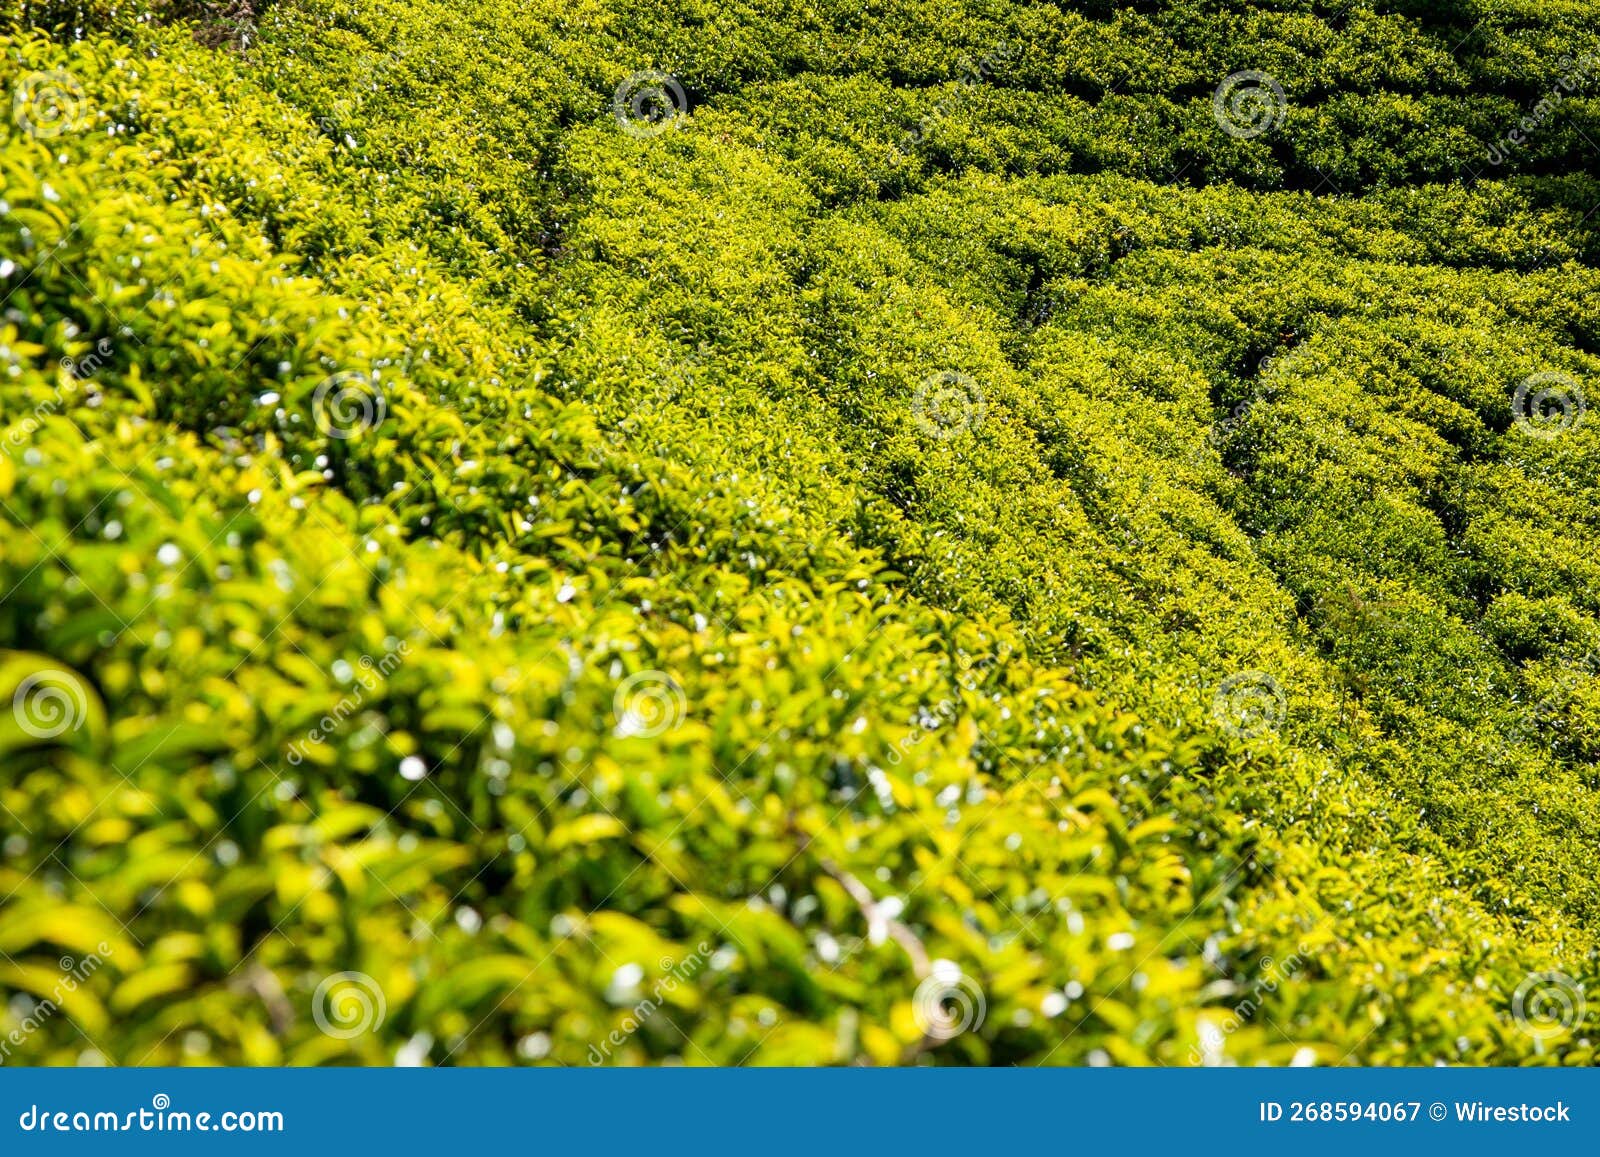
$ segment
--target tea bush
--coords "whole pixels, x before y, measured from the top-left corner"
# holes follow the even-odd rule
[[[0,125],[0,756],[0,985],[10,994],[3,1059],[23,1063],[840,1064],[1593,1063],[1600,893],[1600,573],[1593,558],[1600,438],[1582,393],[1600,366],[1592,151],[1596,7],[1278,3],[760,5],[287,0],[251,6],[11,2],[0,27],[9,115]],[[1265,132],[1229,132],[1218,86],[1245,69],[1268,74]],[[653,82],[676,116],[637,121],[625,96]]]

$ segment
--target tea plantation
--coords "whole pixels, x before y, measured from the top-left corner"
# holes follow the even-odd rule
[[[1408,1064],[1594,1064],[1600,1034],[1600,411],[1600,13],[1597,0],[275,0],[0,2],[0,1064]]]

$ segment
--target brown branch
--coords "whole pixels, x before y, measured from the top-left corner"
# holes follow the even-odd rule
[[[919,981],[927,977],[931,970],[926,947],[912,929],[900,920],[886,916],[881,909],[880,903],[860,880],[825,856],[818,856],[817,861],[822,870],[837,882],[855,902],[867,921],[869,930],[876,924],[882,926],[888,935],[905,951],[911,962],[914,974]],[[802,852],[810,849],[811,837],[796,826],[791,815],[788,830],[797,837]]]

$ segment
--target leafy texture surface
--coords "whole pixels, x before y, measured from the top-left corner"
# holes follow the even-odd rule
[[[1588,2],[964,3],[341,0],[130,5],[9,2],[0,33],[0,523],[0,975],[9,1063],[851,1064],[1593,1063],[1600,977],[1600,413],[1599,198],[1600,7]]]

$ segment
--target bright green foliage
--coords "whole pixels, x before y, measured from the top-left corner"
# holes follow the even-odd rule
[[[68,957],[103,962],[47,1015],[8,1004],[18,1063],[527,1063],[1593,1063],[1600,983],[1600,421],[1539,438],[1512,419],[1519,382],[1600,383],[1594,100],[1568,96],[1497,165],[1485,152],[1600,44],[1600,4],[1147,3],[785,4],[283,0],[249,7],[11,2],[0,26],[5,91],[61,70],[82,88],[60,133],[0,121],[0,697],[52,688],[72,727],[0,713],[0,990],[50,998]],[[1221,131],[1211,94],[1240,69],[1269,72],[1285,90],[1283,123],[1250,139]],[[692,111],[654,136],[622,131],[612,93],[646,68],[676,76]],[[918,984],[945,964],[982,995],[982,1020],[947,1041],[918,1018]],[[383,994],[382,1021],[351,1035],[318,1027],[326,978],[364,973]],[[1528,985],[1557,970],[1595,995],[1558,1025],[1527,1027]],[[1257,672],[1283,694],[1275,727],[1233,726],[1223,681]],[[979,400],[954,429],[929,426],[925,383],[941,373]],[[332,375],[368,404],[353,428],[325,404]]]

